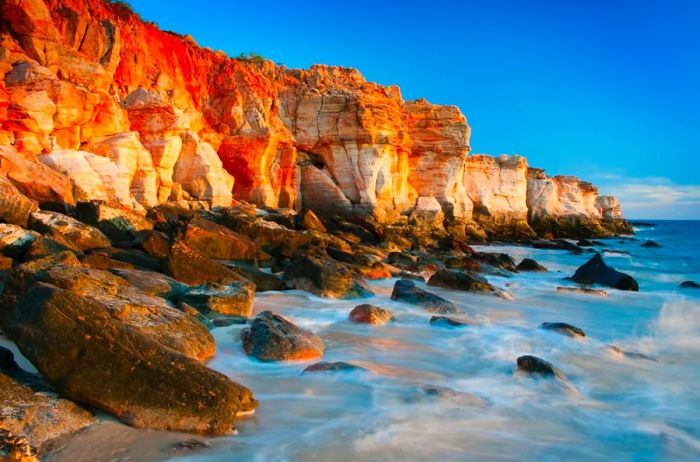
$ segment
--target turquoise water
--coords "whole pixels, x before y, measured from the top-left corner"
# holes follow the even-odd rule
[[[514,300],[429,288],[456,303],[478,325],[460,329],[429,326],[430,313],[388,299],[395,280],[373,282],[376,296],[368,301],[394,311],[397,321],[391,325],[370,327],[347,322],[347,313],[360,302],[322,299],[301,292],[265,293],[256,297],[256,312],[271,309],[318,333],[326,343],[325,361],[350,361],[369,369],[363,372],[301,375],[308,363],[261,363],[242,354],[238,326],[215,329],[219,354],[209,365],[253,389],[261,405],[254,416],[240,422],[238,436],[210,439],[211,448],[175,460],[200,461],[249,460],[253,461],[442,460],[613,460],[617,461],[700,460],[700,290],[678,289],[679,283],[690,278],[700,282],[700,222],[659,222],[655,228],[639,228],[636,241],[606,240],[607,248],[631,252],[627,254],[604,254],[609,265],[633,275],[640,283],[640,293],[620,292],[610,288],[608,297],[556,292],[557,285],[573,285],[564,279],[591,256],[511,246],[482,246],[479,250],[504,251],[519,259],[529,256],[549,268],[550,272],[488,278],[492,283],[511,292]],[[567,383],[515,375],[515,358],[532,353],[554,363],[567,377]],[[538,329],[541,322],[564,321],[584,329],[588,337],[578,340]],[[447,387],[479,397],[484,405],[465,400],[426,396],[419,387],[426,385]],[[606,348],[610,345],[656,358],[659,362],[625,357]],[[656,249],[639,247],[645,239],[653,239],[664,247]]]

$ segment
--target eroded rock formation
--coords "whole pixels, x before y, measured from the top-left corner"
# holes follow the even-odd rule
[[[398,88],[368,82],[354,69],[316,65],[307,70],[289,69],[271,62],[234,59],[197,45],[191,37],[163,31],[143,21],[122,3],[99,0],[7,0],[1,5],[0,43],[0,172],[23,194],[40,204],[98,200],[112,206],[142,211],[165,201],[206,201],[212,206],[229,206],[235,198],[262,206],[313,210],[323,216],[371,217],[382,224],[401,224],[424,214],[427,205],[440,207],[430,215],[438,239],[442,227],[452,234],[476,233],[477,224],[491,237],[528,238],[536,231],[570,232],[562,223],[583,225],[601,235],[607,227],[625,230],[615,198],[597,198],[596,188],[573,177],[546,177],[520,157],[469,155],[470,126],[457,107],[434,105],[424,100],[404,101]]]

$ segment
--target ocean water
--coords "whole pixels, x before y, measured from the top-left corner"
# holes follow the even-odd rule
[[[325,361],[347,361],[366,367],[367,371],[334,373],[300,374],[309,363],[261,363],[242,354],[239,325],[214,330],[219,352],[209,365],[252,389],[261,405],[254,416],[240,421],[238,436],[208,439],[212,447],[192,453],[168,449],[173,434],[146,432],[120,440],[120,432],[101,439],[87,435],[48,460],[61,460],[294,461],[552,460],[613,460],[617,461],[700,460],[700,290],[677,288],[682,280],[700,280],[700,222],[658,222],[654,228],[638,228],[636,240],[605,240],[606,248],[630,253],[603,253],[608,264],[635,277],[641,286],[639,294],[608,289],[608,297],[557,292],[557,286],[574,286],[564,279],[592,255],[509,246],[478,246],[479,250],[507,252],[517,260],[532,257],[551,270],[546,273],[522,273],[507,277],[487,276],[492,283],[513,293],[513,300],[433,288],[428,288],[454,302],[476,325],[459,329],[429,326],[430,313],[389,299],[394,280],[372,282],[376,296],[367,300],[338,301],[319,298],[299,291],[258,294],[254,311],[273,310],[318,333],[326,343]],[[526,377],[515,373],[516,357],[531,353],[552,362],[567,376],[566,382]],[[346,320],[350,309],[365,301],[393,310],[397,322],[384,326],[355,325]],[[537,328],[542,322],[567,322],[585,330],[587,337],[578,340]],[[475,399],[429,396],[421,390],[425,385],[446,387],[479,397]],[[609,349],[610,344],[657,360],[624,356]],[[647,238],[657,241],[662,248],[639,247]]]

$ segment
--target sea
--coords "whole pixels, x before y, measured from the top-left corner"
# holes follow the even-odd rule
[[[431,287],[427,289],[454,302],[475,324],[460,328],[429,325],[430,312],[389,299],[395,279],[371,282],[375,297],[362,300],[327,300],[298,291],[261,293],[256,296],[255,311],[274,310],[321,336],[326,344],[325,361],[346,361],[365,368],[361,371],[301,374],[311,362],[262,363],[242,353],[239,325],[214,329],[218,352],[208,365],[252,389],[261,405],[253,416],[239,421],[237,436],[214,438],[130,429],[105,417],[101,429],[86,432],[46,459],[55,462],[88,460],[139,461],[144,460],[203,461],[579,461],[700,461],[700,289],[680,289],[679,284],[686,280],[700,281],[700,221],[653,221],[654,225],[636,228],[634,239],[604,239],[598,248],[608,265],[629,274],[639,282],[639,293],[607,289],[608,296],[559,292],[556,287],[576,285],[567,278],[592,255],[509,245],[476,246],[476,250],[508,253],[517,261],[530,257],[548,268],[549,272],[486,276],[490,282],[512,294],[512,300]],[[356,325],[347,320],[350,309],[361,303],[371,303],[393,311],[396,321],[384,326]],[[566,377],[563,381],[517,374],[516,359],[522,355],[536,355],[554,364]],[[565,322],[581,328],[587,336],[577,339],[539,328],[542,322]],[[641,247],[648,238],[661,245],[657,248]],[[441,387],[461,393],[429,393]],[[195,438],[189,446],[175,443]]]

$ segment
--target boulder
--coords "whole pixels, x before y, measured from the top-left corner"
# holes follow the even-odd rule
[[[516,266],[516,271],[527,272],[547,272],[547,268],[541,265],[534,260],[533,259],[525,258]]]
[[[93,201],[94,202],[84,202],[78,203],[76,209],[77,217],[83,222],[96,227],[114,242],[126,241],[133,240],[141,231],[153,230],[153,223],[142,214],[134,211],[106,206],[105,204]]]
[[[285,289],[285,284],[283,280],[275,274],[271,274],[251,265],[243,264],[227,264],[226,266],[242,277],[254,283],[256,292],[273,291],[280,291]]]
[[[699,284],[694,281],[692,281],[688,280],[690,281],[685,281],[680,284],[680,287],[683,288],[700,288],[700,284]]]
[[[304,374],[308,373],[321,372],[340,372],[365,371],[366,369],[362,367],[349,363],[342,361],[334,362],[330,362],[322,361],[311,365],[305,368],[302,373]]]
[[[24,438],[34,454],[40,455],[54,448],[64,440],[82,429],[94,424],[96,420],[91,413],[83,409],[72,402],[43,392],[37,392],[30,387],[17,381],[4,373],[0,372],[0,400],[2,407],[0,414],[0,429],[8,432],[15,436]]]
[[[104,303],[66,289],[43,283],[36,283],[5,316],[8,335],[15,341],[22,352],[61,395],[111,413],[125,423],[137,427],[216,434],[231,433],[236,417],[253,411],[257,404],[249,390],[218,373],[166,346],[143,330],[113,315]]]
[[[662,246],[656,242],[652,240],[648,240],[639,246],[649,248],[659,248]]]
[[[312,210],[308,210],[300,216],[300,228],[308,230],[314,230],[322,232],[326,232],[327,228],[316,214]]]
[[[516,272],[516,267],[515,262],[512,257],[504,253],[476,252],[472,255],[473,258],[482,263],[504,271],[512,272]]]
[[[28,198],[23,194],[9,181],[5,178],[0,176],[0,220],[9,223],[23,226],[27,225],[30,214],[38,210],[36,203]]]
[[[95,228],[80,222],[73,218],[57,212],[47,211],[38,211],[31,214],[29,220],[29,227],[34,230],[74,250],[81,251],[92,249],[110,247],[111,244],[109,240],[102,232]]]
[[[101,253],[93,253],[85,255],[80,255],[79,259],[82,265],[89,268],[105,270],[109,270],[117,268],[126,269],[132,269],[135,267],[130,263],[117,260],[111,258],[105,254]]]
[[[264,361],[310,360],[322,357],[325,347],[321,338],[311,332],[299,327],[281,315],[268,311],[264,311],[255,317],[249,325],[241,331],[244,352],[248,355]]]
[[[456,319],[456,318],[445,316],[432,316],[429,322],[430,325],[452,327],[464,327],[475,324],[474,323]]]
[[[584,331],[579,328],[567,323],[559,322],[545,322],[540,325],[540,328],[546,330],[550,330],[572,337],[585,337]]]
[[[212,312],[220,314],[243,317],[250,317],[252,314],[255,289],[255,285],[250,282],[235,282],[227,284],[214,284],[187,288],[185,292],[180,298],[180,303],[185,303],[195,308],[204,314],[208,314]]]
[[[390,321],[394,320],[393,314],[390,311],[371,304],[363,304],[355,307],[349,314],[348,319],[355,323],[362,323],[374,325],[383,325]]]
[[[197,251],[191,248],[181,241],[176,241],[171,247],[170,252],[165,260],[165,273],[177,280],[189,285],[203,285],[213,283],[229,283],[243,280],[244,278],[225,266],[214,261],[206,257]]]
[[[110,316],[124,325],[181,354],[202,361],[213,357],[215,350],[214,339],[204,326],[188,315],[170,306],[161,298],[145,294],[125,280],[106,271],[82,267],[75,257],[69,251],[46,258],[25,263],[16,267],[11,271],[6,285],[5,298],[7,309],[29,309],[20,305],[23,295],[39,282],[43,282],[67,291],[73,296],[90,301],[90,306],[103,310],[106,316]]]
[[[428,285],[451,289],[482,293],[498,293],[497,289],[490,284],[484,277],[467,271],[453,270],[448,270],[442,269],[433,274],[429,280]]]
[[[554,239],[550,240],[544,239],[540,239],[535,241],[531,244],[534,248],[552,250],[567,250],[576,253],[582,253],[583,249],[579,246],[568,241],[564,239]]]
[[[591,284],[595,283],[619,289],[619,290],[638,291],[639,287],[637,281],[629,275],[620,272],[608,266],[603,260],[600,254],[596,253],[590,260],[576,270],[572,278],[576,282],[582,284]]]
[[[252,260],[256,258],[257,250],[255,243],[247,237],[230,230],[230,229],[198,216],[196,216],[190,220],[185,229],[183,240],[190,247],[206,257],[221,260]]]
[[[417,287],[413,281],[402,279],[395,283],[392,293],[391,298],[398,301],[419,306],[430,312],[441,313],[456,313],[457,309],[454,304],[439,296],[426,291]]]
[[[517,368],[519,372],[547,377],[551,377],[561,379],[565,378],[563,374],[554,366],[550,363],[538,357],[529,355],[525,355],[517,358]]]
[[[369,296],[373,293],[358,281],[356,276],[345,266],[332,260],[324,260],[320,258],[308,255],[301,255],[294,259],[292,263],[285,268],[284,276],[285,286],[289,289],[303,290],[322,297],[345,298],[352,298]]]

